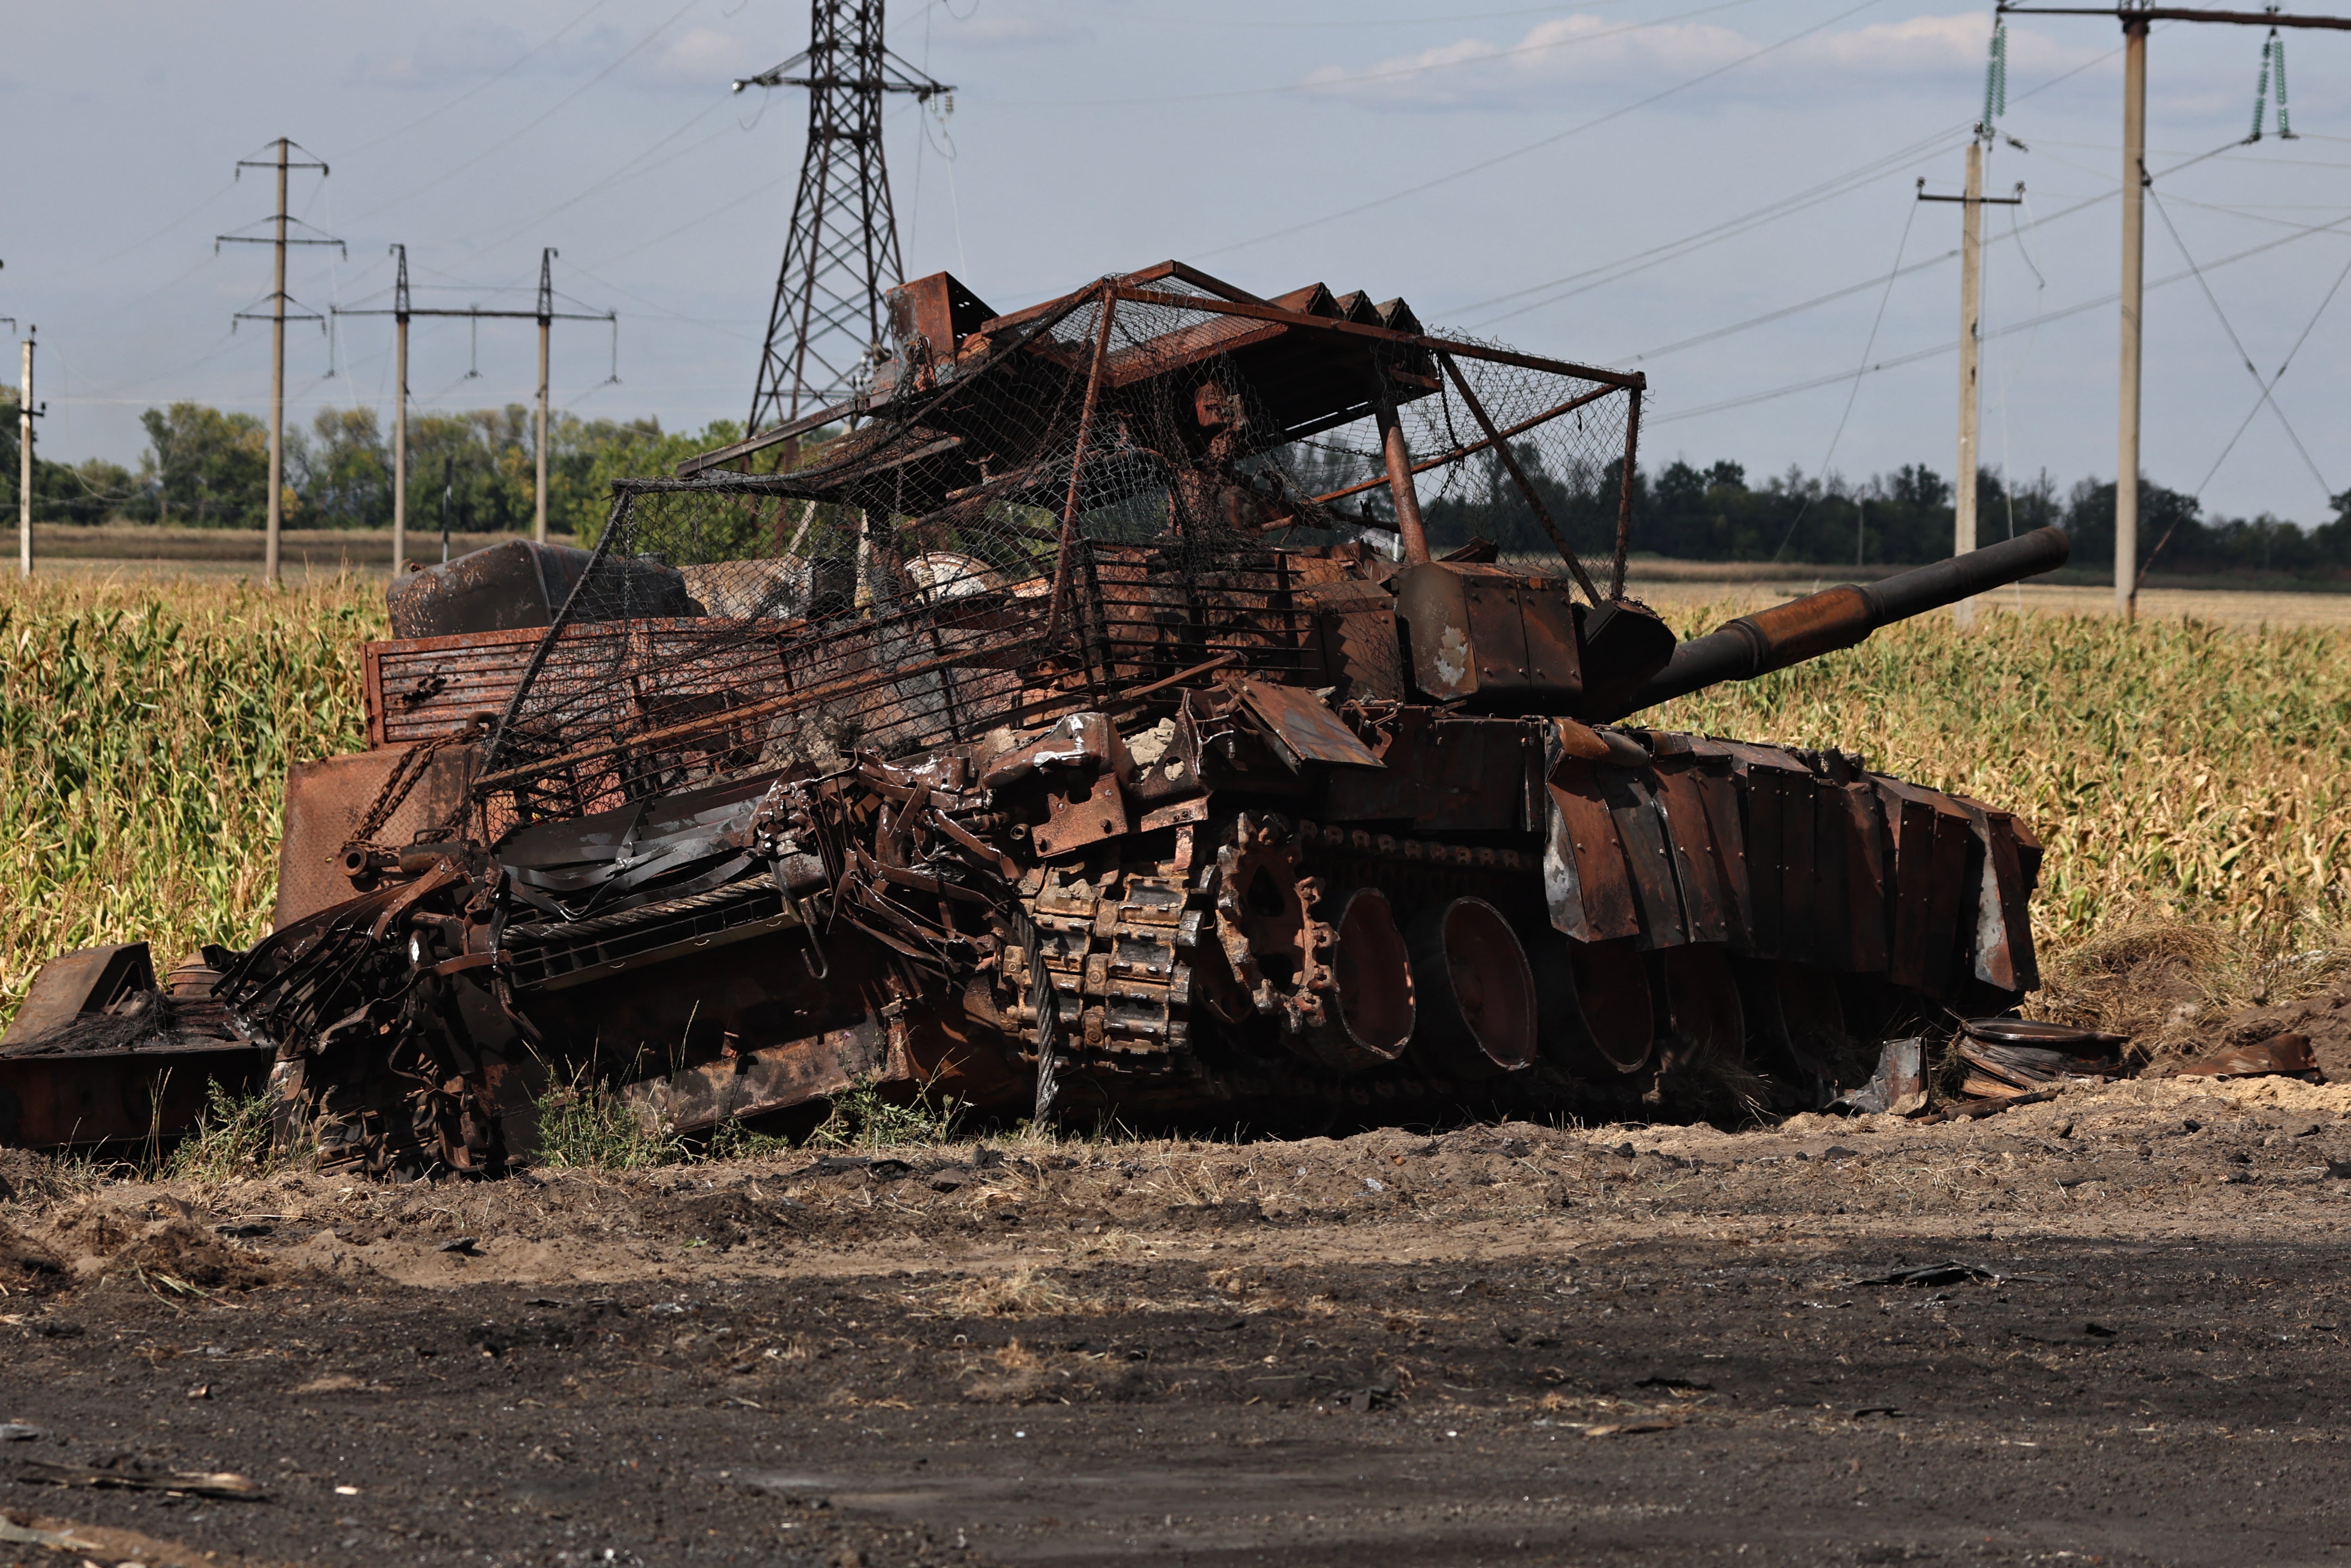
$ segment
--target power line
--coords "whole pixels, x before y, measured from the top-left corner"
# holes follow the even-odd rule
[[[1891,296],[1895,279],[1901,275],[1901,258],[1919,205],[1915,202],[1909,205],[1897,246],[1895,265],[1886,276],[1886,285],[1853,377],[1847,400],[1816,473],[1819,483],[1824,487],[1834,452],[1849,421],[1866,367]],[[1790,542],[1814,498],[1807,493],[1771,560],[1777,562]]]
[[[358,216],[353,222],[363,222],[444,183],[503,151],[507,146],[543,123],[600,83],[648,46],[701,1],[686,0],[684,4],[601,70],[537,117],[481,151],[475,157],[455,166],[417,187]]]
[[[1647,416],[1647,424],[1672,422],[1771,400],[1840,382],[1852,373],[1840,371],[1677,411]],[[1984,334],[1987,341],[2114,304],[2121,297],[2118,290],[2056,310],[2043,313]],[[2207,272],[2323,234],[2343,234],[2344,226],[2351,223],[2351,213],[2333,223],[2317,225],[2223,257],[2207,265]],[[1865,373],[1874,374],[1928,359],[1958,348],[1956,338],[1870,365]],[[2192,275],[2184,271],[2149,281],[2146,286],[2154,289],[2186,280]]]
[[[2172,221],[2159,194],[2150,188],[2149,194],[2158,213],[2168,232],[2248,373],[2319,484],[2322,495],[2331,495],[2333,491],[2271,392],[2206,278]]]
[[[1949,151],[1955,132],[1939,132],[1896,153],[1880,158],[1790,196],[1684,236],[1604,264],[1462,307],[1469,312],[1558,287],[1562,292],[1468,324],[1472,328],[1497,323],[1621,279],[1730,237],[1856,190],[1889,171]]]
[[[1396,79],[1470,65],[1482,65],[1524,54],[1543,53],[1601,41],[1634,32],[1671,24],[1749,4],[1752,0],[1719,0],[1715,4],[1648,21],[1627,24],[1604,32],[1497,50],[1489,54],[1463,57],[1326,80],[1287,83],[1265,87],[1186,94],[1092,99],[994,99],[1000,106],[1019,108],[1098,108],[1222,100],[1304,92],[1323,92],[1366,83]]]
[[[1830,180],[1740,216],[1692,233],[1678,239],[1584,271],[1533,285],[1462,308],[1465,312],[1480,309],[1546,289],[1575,283],[1657,254],[1663,259],[1677,259],[1663,253],[1687,254],[1687,250],[1698,248],[1698,243],[1728,236],[1755,225],[1751,221],[1787,214],[1816,203],[1814,193],[1842,194],[1891,166],[1901,165],[1948,149],[1945,145],[1952,136],[1972,135],[1971,126],[1964,122],[1945,129],[1898,151],[1874,159]],[[2050,90],[2123,52],[2117,49],[2092,58],[2016,96],[2019,102]],[[2217,151],[2178,166],[2168,173],[2218,154]],[[1484,325],[1523,312],[1486,318]],[[1579,289],[1541,303],[1550,303],[1583,291]],[[1630,275],[1642,268],[1631,268],[1618,275]],[[1604,283],[1618,281],[1617,275],[1603,279]],[[2227,147],[2241,145],[2233,140]]]
[[[556,43],[608,4],[609,0],[593,1],[570,22],[498,71],[398,129],[384,133],[353,150],[351,155],[369,151],[424,124],[471,99],[510,75],[523,65]]]
[[[2351,261],[2347,261],[2275,373],[2270,378],[2246,415],[2191,493],[2199,498],[2265,402],[2272,402],[2271,392],[2285,373],[2346,279],[2351,277]]]
[[[1638,363],[1778,320],[1855,295],[1889,280],[1886,275],[1848,285],[1799,303],[1621,358],[1620,363]],[[2111,191],[2039,218],[2019,227],[2012,224],[2011,234],[2022,248],[2022,233],[2053,223],[2103,204],[2116,193]],[[1906,267],[1902,275],[1930,269],[1956,257],[1959,253],[1955,248]],[[2163,171],[2163,178],[2217,155],[2206,152]],[[2299,229],[2307,228],[2286,220],[2261,220]]]
[[[1353,27],[1420,26],[1439,23],[1450,24],[1591,9],[1591,4],[1578,5],[1552,5],[1499,11],[1388,18],[1346,18],[1325,22],[1278,22],[1230,19],[1207,21],[1188,11],[1181,17],[1155,16],[1138,11],[1131,14],[1134,20],[1177,26],[1195,31],[1205,26],[1233,28],[1311,30],[1319,32]],[[1592,4],[1611,4],[1614,0],[1592,0]]]
[[[1342,211],[1301,222],[1254,238],[1199,253],[1203,260],[1296,234],[1419,194],[1567,140],[1635,112],[1798,42],[1877,4],[1879,0],[1861,0],[1860,4],[1792,35],[1634,102],[1520,147],[1405,189],[1395,191]]]
[[[663,138],[631,157],[626,162],[569,198],[542,211],[529,218],[495,231],[495,237],[483,240],[458,260],[464,262],[538,226],[553,216],[632,179],[650,173],[697,151],[727,133],[727,125],[655,162],[643,161],[728,101],[725,96],[715,99]],[[455,243],[472,243],[479,234],[493,232],[486,229],[461,238]]]

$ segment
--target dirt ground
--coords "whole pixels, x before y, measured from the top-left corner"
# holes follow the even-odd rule
[[[0,1563],[68,1564],[1100,1563],[2278,1563],[2335,1561],[2351,1535],[2344,1493],[2351,1089],[2274,1079],[2076,1085],[2050,1102],[1944,1125],[1803,1116],[1771,1131],[1504,1125],[1286,1142],[1072,1141],[778,1155],[626,1174],[542,1170],[504,1183],[384,1186],[290,1172],[208,1189],[75,1182],[28,1157],[1,1168]],[[246,1478],[260,1498],[194,1495],[211,1472]],[[1913,1282],[1879,1282],[1896,1270],[1948,1263]]]

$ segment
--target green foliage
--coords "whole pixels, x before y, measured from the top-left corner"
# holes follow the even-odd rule
[[[141,416],[150,443],[137,472],[96,458],[74,466],[40,458],[35,468],[36,520],[92,524],[119,519],[198,527],[259,528],[266,519],[267,426],[256,416],[181,400]],[[536,410],[522,402],[454,413],[412,411],[409,427],[408,517],[410,527],[428,535],[439,527],[445,489],[453,531],[473,533],[513,532],[530,526],[536,513]],[[388,433],[375,409],[329,408],[285,432],[283,510],[288,526],[387,527],[392,519],[394,462]],[[739,439],[740,426],[719,420],[697,434],[664,431],[657,418],[591,421],[557,412],[549,422],[549,530],[592,539],[605,518],[612,479],[667,472],[688,455]],[[0,388],[0,490],[13,509],[17,469],[14,393]]]
[[[561,485],[550,481],[550,506],[563,516],[575,536],[591,538],[601,532],[610,504],[610,485],[615,479],[665,475],[690,456],[741,439],[741,426],[730,421],[715,421],[697,434],[662,431],[657,421],[644,420],[620,426],[606,422],[582,427],[577,443],[577,472]]]
[[[157,522],[196,526],[258,526],[266,520],[268,489],[267,426],[253,415],[224,411],[191,401],[180,401],[163,410],[149,409],[141,417],[151,444],[141,462],[140,480],[152,491],[152,514]]]
[[[308,589],[193,584],[126,587],[42,576],[0,581],[0,1019],[13,1014],[40,962],[59,950],[152,938],[158,964],[170,965],[207,940],[241,948],[268,930],[287,764],[360,750],[366,742],[359,670],[361,642],[386,635],[380,593],[356,581]]]
[[[273,1101],[265,1089],[242,1097],[232,1094],[216,1080],[208,1085],[206,1105],[193,1129],[182,1137],[160,1163],[155,1179],[165,1181],[185,1180],[216,1187],[243,1176],[266,1175],[276,1164],[271,1146]]]
[[[392,472],[391,453],[378,428],[377,415],[371,408],[355,407],[347,410],[323,409],[313,418],[311,443],[291,443],[297,450],[289,453],[289,486],[299,493],[303,521],[310,526],[389,526],[392,520]]]
[[[538,1159],[549,1167],[587,1169],[630,1170],[676,1163],[686,1156],[682,1140],[665,1129],[647,1128],[630,1106],[601,1083],[584,1075],[569,1085],[557,1085],[538,1101]]]
[[[838,1147],[871,1147],[953,1141],[964,1110],[953,1095],[934,1096],[926,1085],[911,1103],[890,1098],[872,1080],[862,1077],[831,1097],[831,1116],[810,1135],[810,1143]]]
[[[728,1117],[711,1136],[706,1147],[706,1158],[715,1160],[733,1160],[789,1152],[796,1147],[789,1138],[752,1131],[738,1117]]]

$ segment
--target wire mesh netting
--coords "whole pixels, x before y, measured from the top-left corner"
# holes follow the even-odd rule
[[[1464,339],[1427,337],[1405,306],[1315,288],[1268,303],[1155,268],[959,331],[906,324],[855,416],[778,445],[778,472],[622,481],[592,564],[525,672],[475,785],[492,834],[518,820],[582,814],[747,768],[831,771],[862,752],[891,758],[1096,707],[1205,666],[1242,668],[1266,680],[1311,682],[1322,665],[1310,584],[1330,575],[1318,562],[1402,555],[1384,421],[1393,421],[1433,528],[1525,512],[1583,553],[1615,545],[1638,379],[1565,366]]]

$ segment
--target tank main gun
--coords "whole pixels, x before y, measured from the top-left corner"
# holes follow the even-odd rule
[[[1635,690],[1617,718],[1725,681],[1752,679],[1862,642],[1879,628],[2061,566],[2070,558],[2070,540],[2053,525],[1969,553],[1895,575],[1869,586],[1840,585],[1729,622],[1714,632],[1677,645],[1667,665]]]

